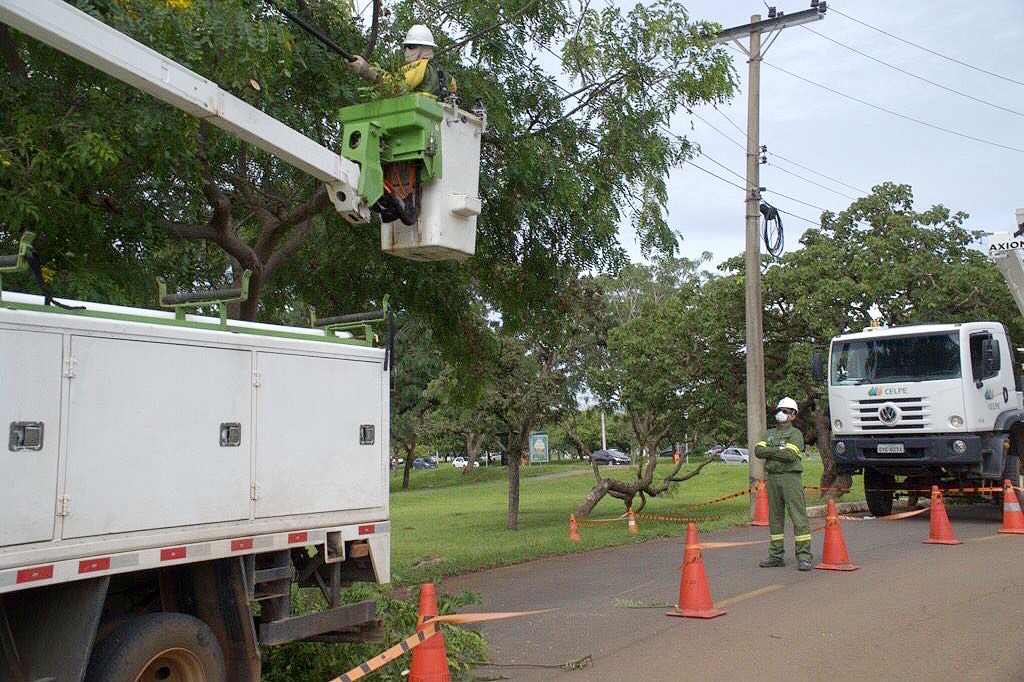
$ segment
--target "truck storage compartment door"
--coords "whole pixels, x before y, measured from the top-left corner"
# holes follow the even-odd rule
[[[71,341],[76,376],[71,380],[68,443],[67,491],[70,510],[64,525],[65,538],[246,519],[250,516],[252,352],[174,344],[76,336]]]
[[[383,506],[385,486],[382,445],[386,440],[381,431],[389,426],[381,423],[381,393],[386,374],[378,362],[269,353],[259,353],[257,359],[260,383],[257,393],[256,478],[258,494],[256,517],[337,511]]]
[[[9,330],[0,330],[0,426],[3,430],[3,439],[0,443],[0,546],[52,540],[56,507],[60,423],[62,343],[60,334]]]

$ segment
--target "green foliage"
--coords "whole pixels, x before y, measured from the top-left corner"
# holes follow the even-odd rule
[[[380,586],[361,583],[348,588],[343,595],[344,604],[373,599],[377,603],[378,615],[384,622],[384,641],[361,644],[334,645],[317,643],[298,643],[262,648],[262,681],[267,682],[292,682],[296,680],[325,680],[334,678],[366,661],[415,632],[418,613],[418,596],[413,594],[404,599],[389,595]],[[457,676],[486,661],[488,645],[479,633],[445,623],[443,627],[450,672]],[[479,596],[468,591],[457,595],[438,594],[438,612],[442,615],[452,613],[464,606],[479,603]],[[410,655],[407,654],[385,666],[375,673],[374,679],[398,682],[405,679],[403,672],[409,668]],[[312,611],[323,607],[323,601],[318,592],[305,591],[298,596],[296,603],[298,610]]]

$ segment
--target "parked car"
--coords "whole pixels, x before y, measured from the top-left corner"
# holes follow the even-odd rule
[[[591,455],[591,460],[599,464],[614,465],[627,465],[631,464],[631,458],[620,451],[613,449],[601,450],[594,451]]]
[[[453,459],[452,464],[455,468],[459,468],[462,469],[468,467],[468,460],[464,457],[460,456]],[[481,463],[474,461],[474,467],[479,467]]]
[[[749,451],[745,448],[734,446],[726,448],[719,453],[718,457],[722,462],[730,464],[745,464],[749,462]]]
[[[413,462],[413,469],[436,469],[438,465],[429,458],[424,458],[416,457]]]

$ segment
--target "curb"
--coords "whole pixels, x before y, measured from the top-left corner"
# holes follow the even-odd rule
[[[867,501],[854,501],[852,502],[841,502],[836,504],[838,513],[843,514],[856,513],[868,511]],[[824,517],[826,513],[827,505],[820,505],[807,508],[807,515],[811,518],[819,518]]]

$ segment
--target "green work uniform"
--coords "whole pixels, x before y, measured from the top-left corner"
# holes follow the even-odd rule
[[[802,460],[804,444],[801,432],[790,424],[769,429],[762,440],[756,444],[755,455],[765,461],[766,485],[769,503],[770,546],[769,559],[782,560],[784,553],[784,535],[785,515],[787,511],[793,524],[795,537],[795,553],[798,561],[811,561],[811,538],[802,483]]]

